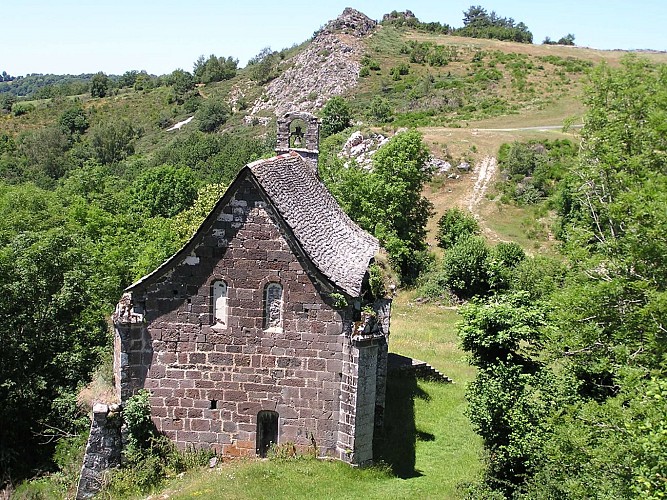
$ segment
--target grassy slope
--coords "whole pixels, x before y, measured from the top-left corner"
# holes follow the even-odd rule
[[[378,446],[386,460],[397,474],[391,474],[385,469],[356,469],[337,462],[325,462],[309,459],[259,461],[255,460],[226,462],[214,470],[196,471],[172,482],[165,493],[176,499],[201,498],[221,499],[280,498],[371,498],[461,498],[458,484],[475,479],[481,468],[479,460],[482,446],[463,413],[465,385],[474,375],[457,346],[455,324],[459,318],[455,311],[432,305],[414,305],[410,293],[401,293],[395,302],[392,318],[392,334],[389,350],[428,361],[452,377],[457,383],[449,385],[405,379],[389,379],[386,432]]]

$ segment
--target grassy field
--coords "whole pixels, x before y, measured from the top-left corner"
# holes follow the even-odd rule
[[[480,471],[481,443],[473,432],[464,414],[464,393],[466,384],[475,375],[457,346],[455,324],[460,319],[456,311],[434,305],[414,304],[412,293],[401,293],[395,301],[392,316],[391,351],[425,360],[455,380],[454,385],[410,379],[391,377],[388,384],[387,411],[384,433],[377,438],[376,453],[384,459],[384,465],[365,469],[353,468],[343,463],[316,460],[311,458],[225,461],[218,468],[195,471],[173,480],[157,498],[167,495],[175,499],[205,498],[210,499],[246,499],[269,498],[276,499],[323,498],[350,499],[354,498],[383,499],[388,498],[453,499],[462,497],[461,485],[476,478]]]

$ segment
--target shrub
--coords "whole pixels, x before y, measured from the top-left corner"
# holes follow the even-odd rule
[[[351,118],[350,110],[346,101],[341,96],[335,96],[328,101],[322,110],[322,122],[321,129],[323,138],[342,131],[350,126]]]
[[[512,273],[510,280],[510,288],[514,290],[522,290],[528,292],[532,299],[538,299],[549,295],[564,284],[567,271],[566,267],[560,262],[556,260],[542,256],[535,256],[537,257],[526,258],[517,264]]]
[[[458,240],[456,244],[449,249],[445,255],[442,266],[444,282],[449,290],[461,298],[469,298],[474,296],[487,294],[489,287],[488,260],[489,254],[489,249],[486,243],[481,237],[468,236]]]
[[[402,63],[392,68],[391,67],[390,73],[392,76],[394,80],[399,80],[401,76],[408,75],[409,73],[409,65],[406,63]]]
[[[444,249],[450,248],[456,244],[459,239],[472,235],[476,235],[480,233],[479,224],[473,215],[458,208],[454,207],[447,210],[443,216],[438,220],[438,229],[436,238],[438,242],[438,246]]]
[[[134,140],[140,134],[126,119],[121,121],[100,123],[90,129],[90,144],[93,150],[95,158],[102,164],[111,164],[122,160],[134,153]]]
[[[220,126],[227,122],[230,112],[230,110],[227,104],[219,100],[210,99],[206,101],[200,106],[195,115],[195,116],[199,123],[198,126],[199,130],[203,132],[213,132]]]
[[[34,104],[24,103],[19,102],[12,105],[11,109],[14,116],[18,117],[26,114],[34,110],[35,108]]]
[[[81,135],[88,129],[89,125],[85,112],[81,106],[75,106],[65,111],[59,118],[59,123],[68,134],[72,135],[76,134]]]
[[[367,55],[365,55],[362,59],[361,64],[366,67],[370,70],[375,71],[380,71],[380,66],[378,62]]]
[[[380,122],[385,123],[391,121],[392,117],[392,110],[387,100],[382,98],[376,95],[371,102],[370,109],[370,113],[372,117],[376,119]]]
[[[111,472],[110,479],[103,489],[112,497],[124,498],[139,495],[158,488],[169,473],[179,473],[189,469],[206,465],[214,453],[210,451],[193,449],[180,452],[166,436],[159,435],[152,422],[148,390],[141,390],[126,402],[123,411],[123,416],[128,432],[128,442],[123,452],[124,464],[122,468]]]
[[[514,242],[501,242],[495,247],[493,249],[492,253],[494,258],[500,262],[505,267],[513,269],[526,258],[526,254],[521,246]]]

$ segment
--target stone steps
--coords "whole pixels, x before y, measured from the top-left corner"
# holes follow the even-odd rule
[[[401,374],[411,374],[420,379],[438,381],[444,383],[453,383],[454,381],[426,362],[394,353],[389,353],[387,362],[388,372],[395,372]]]

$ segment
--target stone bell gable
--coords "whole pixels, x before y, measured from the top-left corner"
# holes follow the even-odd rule
[[[114,366],[119,397],[123,402],[142,388],[149,389],[153,420],[157,428],[181,446],[207,447],[228,455],[265,455],[270,445],[292,443],[300,448],[315,446],[319,454],[357,463],[371,461],[374,426],[381,420],[384,404],[390,302],[387,298],[369,302],[367,291],[368,268],[379,249],[379,242],[346,216],[318,178],[310,155],[317,154],[310,139],[317,136],[317,119],[304,113],[284,116],[288,131],[296,118],[306,124],[304,129],[291,131],[304,136],[305,148],[288,147],[287,152],[245,166],[191,239],[159,268],[127,288],[114,314],[115,338]]]

